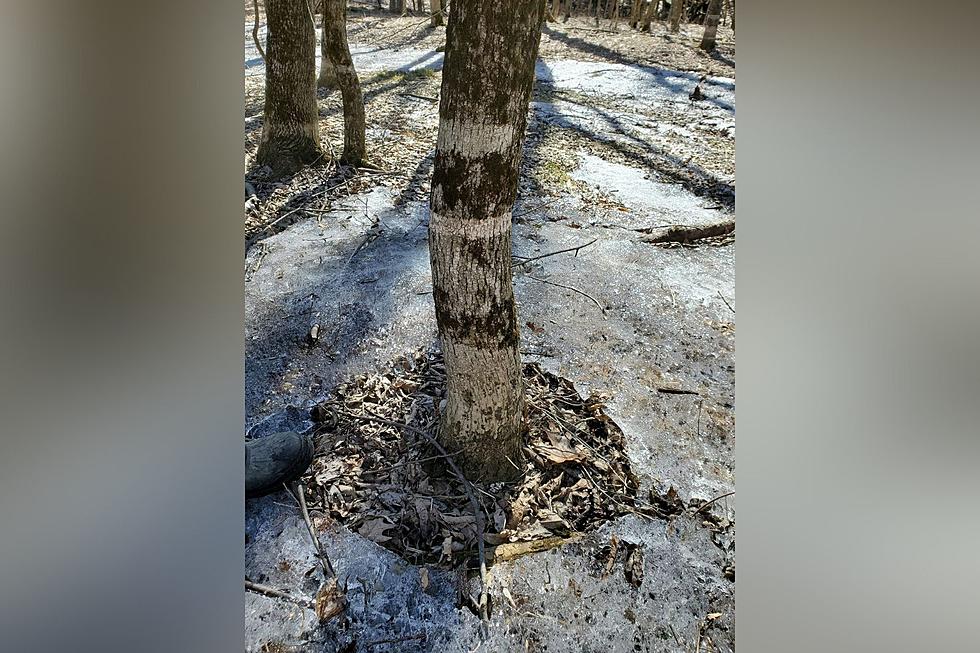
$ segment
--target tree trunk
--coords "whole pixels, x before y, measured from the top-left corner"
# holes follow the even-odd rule
[[[652,0],[648,6],[644,14],[641,27],[641,30],[647,32],[651,31],[651,23],[655,15],[659,0]]]
[[[313,17],[307,0],[266,0],[267,34],[265,97],[262,133],[256,159],[257,166],[268,165],[276,176],[295,173],[305,164],[312,163],[322,155],[319,141],[315,59],[316,41]]]
[[[259,36],[260,20],[260,15],[258,3],[258,0],[253,0],[253,27],[252,32],[253,40],[257,50],[259,53],[261,58],[265,61],[265,53]]]
[[[700,46],[701,49],[709,52],[715,49],[716,34],[720,16],[720,8],[721,0],[710,0],[707,11],[704,23],[704,31],[702,40]]]
[[[351,58],[346,30],[347,4],[346,0],[324,0],[324,19],[323,48],[327,51],[329,62],[336,72],[336,79],[343,98],[344,126],[344,145],[341,162],[352,165],[359,165],[364,161],[366,154],[365,123],[364,105],[358,77]]]
[[[669,17],[670,21],[670,32],[674,33],[678,33],[681,18],[683,11],[684,0],[672,0]]]
[[[440,106],[440,123],[432,182],[429,238],[436,317],[447,369],[447,402],[440,416],[439,439],[448,450],[462,450],[462,465],[467,474],[487,480],[514,479],[521,471],[524,401],[518,325],[511,270],[511,212],[516,196],[520,160],[545,3],[540,0],[497,0],[493,2],[454,0],[450,10]]]
[[[632,0],[629,22],[629,27],[636,29],[638,26],[643,6],[644,6],[641,0]]]
[[[320,52],[320,65],[317,83],[317,88],[334,89],[338,86],[337,74],[335,66],[330,59],[327,45],[331,38],[328,25],[326,18],[326,8],[324,7],[321,29]]]
[[[552,0],[550,12],[553,20],[557,22],[561,14],[561,0]]]
[[[430,26],[433,27],[439,26],[444,24],[444,21],[442,13],[441,0],[431,0],[430,4],[431,12]]]

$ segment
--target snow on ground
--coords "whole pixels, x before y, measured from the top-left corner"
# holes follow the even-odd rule
[[[566,182],[537,192],[525,179],[515,212],[514,253],[532,256],[596,241],[576,255],[549,256],[514,274],[522,326],[522,353],[552,371],[573,380],[582,393],[605,392],[610,396],[609,413],[624,430],[631,462],[645,492],[675,488],[682,499],[709,499],[734,489],[734,312],[734,246],[664,249],[645,243],[635,229],[664,224],[703,224],[719,220],[717,206],[634,158],[614,158],[611,150],[577,144],[562,150],[573,162]],[[400,202],[391,190],[379,187],[353,196],[250,247],[245,259],[246,428],[251,436],[310,425],[303,410],[343,380],[436,340],[427,244],[428,206],[418,198]],[[491,593],[495,605],[490,638],[481,651],[694,651],[703,623],[717,650],[734,651],[734,586],[726,570],[732,555],[715,544],[697,516],[650,522],[633,516],[614,521],[578,543],[494,566]],[[460,579],[450,571],[429,569],[430,586],[423,592],[419,569],[338,524],[321,533],[323,545],[348,588],[351,603],[345,617],[318,628],[310,612],[278,599],[246,593],[247,650],[470,651],[479,645],[478,618],[455,603]],[[734,123],[734,80],[713,77],[702,87],[712,100],[693,107],[687,97],[700,77],[677,71],[567,59],[538,61],[538,83],[557,97],[535,102],[531,128],[641,148],[658,146],[677,159],[712,148],[713,130],[730,140]],[[246,503],[246,574],[253,580],[311,596],[318,586],[310,540],[289,496],[281,494]],[[442,55],[430,49],[383,50],[355,44],[354,63],[361,73],[441,67]],[[621,559],[602,577],[611,536],[644,549],[640,586],[629,583]],[[247,34],[245,74],[260,77],[265,70]],[[713,503],[710,512],[734,520],[734,500]],[[315,321],[323,334],[315,347],[306,344],[306,335]],[[662,387],[684,387],[700,395],[659,394]],[[378,641],[420,635],[427,636],[381,646]],[[706,623],[709,612],[723,615]]]

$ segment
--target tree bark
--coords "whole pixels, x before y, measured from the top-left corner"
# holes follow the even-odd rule
[[[669,17],[670,21],[670,33],[678,33],[680,22],[683,12],[684,0],[672,0]]]
[[[319,139],[315,60],[316,38],[312,12],[306,0],[266,0],[267,41],[264,114],[262,134],[256,158],[256,165],[268,165],[277,177],[297,172],[304,164],[312,163],[322,155]]]
[[[651,0],[643,16],[641,31],[647,32],[651,31],[651,24],[655,15],[659,0]]]
[[[444,21],[442,13],[441,0],[431,0],[430,5],[431,13],[430,26],[433,27],[439,26],[444,24]]]
[[[629,26],[635,29],[638,27],[640,18],[644,4],[639,0],[632,0],[629,22]]]
[[[327,45],[330,40],[329,28],[326,18],[327,11],[324,5],[323,14],[323,18],[321,28],[320,53],[320,65],[317,83],[317,88],[333,89],[337,87],[338,83],[335,65],[331,62]]]
[[[337,83],[343,97],[344,125],[344,145],[341,162],[352,165],[360,165],[366,157],[365,121],[364,106],[358,77],[352,61],[346,30],[347,4],[346,0],[324,0],[324,19],[323,48],[327,51],[329,62],[335,71]]]
[[[714,50],[716,45],[716,37],[717,29],[720,17],[720,10],[721,0],[710,0],[707,11],[704,23],[704,31],[702,40],[700,46],[701,49],[709,52]]]
[[[265,53],[259,37],[260,19],[258,0],[253,0],[253,27],[252,32],[253,40],[257,50],[259,53],[261,58],[265,61]]]
[[[516,197],[519,167],[545,3],[540,0],[453,1],[450,10],[440,106],[440,121],[430,203],[429,244],[437,322],[447,369],[447,402],[439,420],[439,440],[449,450],[462,450],[462,466],[468,475],[488,480],[513,479],[521,472],[524,401],[518,325],[511,270],[511,211]]]

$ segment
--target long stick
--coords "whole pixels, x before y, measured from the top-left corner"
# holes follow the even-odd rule
[[[305,500],[304,492],[302,483],[297,481],[294,485],[295,490],[294,497],[299,505],[302,515],[312,539],[325,576],[325,580],[329,581],[337,576],[328,557],[323,551],[318,538],[312,525]]]
[[[599,309],[604,316],[606,313],[606,309],[591,295],[575,287],[557,283],[535,277],[532,275],[526,275],[530,278],[536,281],[573,291],[591,300]]]
[[[573,252],[577,255],[580,250],[598,241],[594,239],[586,243],[578,246],[560,250],[537,256],[528,258],[526,257],[517,256],[513,257],[522,259],[521,261],[513,264],[515,266],[519,266],[534,261],[564,253]]]
[[[286,592],[264,585],[245,580],[244,585],[246,590],[265,595],[270,597],[283,599],[304,607],[311,609],[315,609],[315,604],[310,600],[296,597]]]

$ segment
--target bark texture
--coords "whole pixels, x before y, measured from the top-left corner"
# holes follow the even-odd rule
[[[678,34],[680,22],[683,12],[684,0],[671,0],[671,4],[669,17],[670,23],[670,32]]]
[[[320,64],[319,75],[317,79],[317,88],[333,89],[337,87],[337,75],[334,64],[330,60],[328,49],[328,44],[330,40],[330,30],[326,16],[328,11],[325,6],[326,0],[323,0],[324,4],[323,11],[323,18],[321,28],[320,57]]]
[[[511,210],[516,196],[521,152],[545,5],[541,0],[454,0],[450,9],[440,105],[440,121],[430,203],[430,256],[437,321],[446,363],[448,396],[440,418],[439,439],[450,450],[462,450],[462,468],[475,478],[504,481],[520,474],[524,420],[524,400],[517,314],[511,275]]]
[[[441,2],[440,0],[431,0],[430,5],[431,14],[430,25],[432,27],[443,25],[444,21],[442,13]]]
[[[709,52],[715,50],[717,29],[720,18],[720,14],[721,0],[710,0],[707,11],[704,23],[704,31],[702,40],[700,46],[701,49]]]
[[[256,159],[256,165],[268,165],[276,176],[295,173],[305,164],[311,163],[322,155],[319,142],[315,60],[316,39],[312,13],[306,0],[267,0],[266,11],[268,30],[266,60],[265,97],[262,133]]]
[[[346,0],[324,0],[324,20],[323,47],[326,51],[343,98],[344,124],[344,145],[341,162],[353,165],[361,164],[366,156],[365,121],[364,105],[358,76],[352,62],[346,30],[347,8]]]

